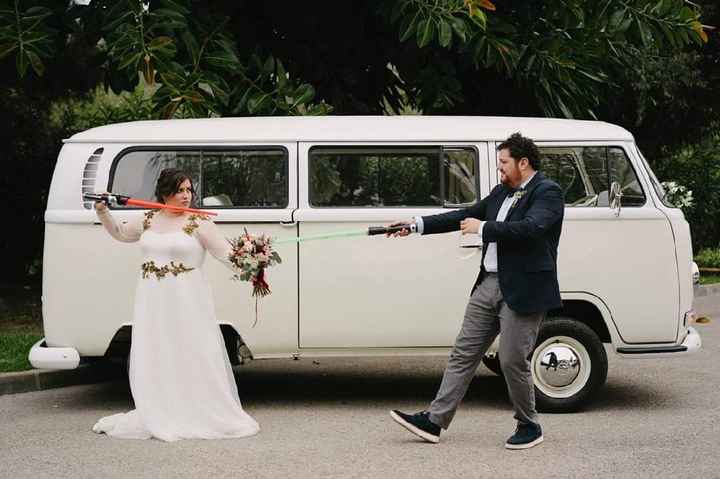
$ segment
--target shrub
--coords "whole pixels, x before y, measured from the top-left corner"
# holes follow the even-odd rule
[[[699,267],[712,268],[720,268],[720,248],[708,248],[702,250],[696,255],[694,259]]]
[[[665,151],[663,157],[653,162],[653,169],[661,180],[672,181],[692,191],[692,205],[682,208],[692,230],[693,248],[696,252],[704,248],[716,248],[720,243],[720,179],[720,126],[700,142],[696,144],[683,146],[673,151]]]

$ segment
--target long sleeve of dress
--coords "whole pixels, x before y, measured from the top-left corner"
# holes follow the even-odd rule
[[[236,274],[237,270],[229,259],[232,248],[227,238],[223,236],[216,224],[212,220],[208,219],[199,222],[196,232],[198,238],[205,249],[214,257],[232,271]]]
[[[135,218],[129,221],[117,221],[113,216],[108,209],[95,212],[108,233],[114,238],[119,241],[126,242],[135,242],[139,240],[143,231],[143,217]]]

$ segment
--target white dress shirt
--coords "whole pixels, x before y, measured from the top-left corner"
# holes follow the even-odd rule
[[[486,245],[487,248],[483,264],[486,271],[495,273],[498,272],[497,242],[491,242]],[[505,220],[510,209],[515,201],[514,195],[508,195],[503,202],[496,218],[495,221],[501,222]],[[519,190],[523,190],[536,174],[534,172],[530,177],[521,184]],[[481,239],[485,221],[481,221],[478,232]]]
[[[486,245],[487,251],[483,263],[486,271],[495,273],[498,272],[497,243],[495,242],[491,242]],[[496,218],[495,221],[503,221],[505,220],[510,209],[514,203],[514,195],[508,195],[503,202]],[[416,223],[416,229],[418,234],[423,234],[424,227],[423,218],[419,216],[414,218]],[[537,172],[534,172],[530,177],[521,184],[518,190],[523,190],[532,179]],[[482,241],[483,226],[485,225],[486,221],[481,221],[479,226],[478,233]]]

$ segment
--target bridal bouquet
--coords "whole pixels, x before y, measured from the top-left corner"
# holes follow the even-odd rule
[[[232,247],[228,257],[230,261],[239,272],[234,275],[233,279],[252,282],[253,288],[253,297],[264,297],[271,292],[265,277],[266,268],[282,262],[278,253],[273,250],[271,237],[264,235],[252,236],[245,229],[245,234],[233,239],[228,240]]]

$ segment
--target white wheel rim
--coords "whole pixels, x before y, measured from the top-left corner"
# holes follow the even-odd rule
[[[569,398],[579,393],[588,382],[592,367],[592,363],[589,353],[584,345],[575,339],[567,336],[554,336],[547,339],[535,348],[531,361],[531,369],[535,386],[544,394],[553,398]],[[555,361],[547,361],[554,353]]]

